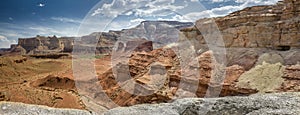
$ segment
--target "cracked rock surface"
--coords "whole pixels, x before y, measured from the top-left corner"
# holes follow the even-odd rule
[[[298,115],[300,111],[299,106],[300,108],[300,93],[280,93],[276,94],[257,94],[245,97],[235,97],[213,98],[208,99],[198,98],[180,99],[175,101],[171,103],[158,104],[154,105],[136,105],[138,106],[116,108],[109,111],[104,114],[106,115],[128,115],[126,114],[135,115],[141,115],[139,114],[148,115],[158,115],[162,114],[167,115],[260,115],[279,114]]]

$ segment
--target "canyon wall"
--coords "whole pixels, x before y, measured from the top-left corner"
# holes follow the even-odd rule
[[[165,102],[177,97],[177,92],[183,92],[187,94],[193,94],[198,97],[203,97],[212,95],[216,92],[208,92],[213,90],[207,90],[210,88],[221,89],[216,91],[220,93],[218,96],[225,96],[248,95],[255,93],[281,92],[290,91],[290,92],[299,91],[299,74],[300,69],[299,65],[300,59],[300,35],[299,33],[300,29],[299,20],[300,16],[299,11],[300,1],[292,0],[285,0],[274,5],[250,7],[230,14],[224,17],[201,19],[197,21],[194,27],[184,28],[180,29],[183,35],[178,44],[171,45],[167,47],[162,47],[149,51],[135,52],[130,55],[128,63],[117,63],[109,70],[105,73],[99,76],[99,81],[105,93],[116,103],[122,106],[128,106],[143,103],[156,103]],[[225,49],[226,53],[226,62],[224,82],[220,84],[214,82],[214,77],[218,76],[212,73],[218,65],[214,60],[214,55],[215,51],[208,49],[208,45]],[[184,50],[180,56],[176,50],[185,41],[184,37],[191,42],[196,53],[197,64],[186,62],[187,67],[183,68],[181,58],[192,56],[188,50]],[[129,81],[125,78],[129,75],[135,82],[136,92],[152,92],[151,95],[145,96],[134,95],[123,90],[121,86],[125,84],[129,84]],[[216,40],[216,36],[224,41],[224,46],[218,42],[208,40]],[[215,28],[220,30],[222,36],[217,36]],[[200,70],[197,75],[190,74],[193,70]],[[156,85],[162,85],[157,89]],[[196,91],[190,90],[196,87]],[[115,81],[120,78],[121,82]],[[120,44],[118,45],[124,47],[125,45]],[[96,94],[94,98],[99,98]],[[111,60],[115,62],[120,60]],[[183,73],[188,74],[187,77]]]
[[[287,0],[276,3],[276,5],[266,6],[256,6],[243,9],[244,10],[234,12],[224,17],[220,17],[209,19],[202,19],[198,20],[193,28],[187,28],[182,30],[188,39],[198,39],[200,44],[206,44],[204,37],[205,36],[212,36],[213,32],[218,30],[209,30],[212,29],[218,29],[220,31],[226,47],[232,47],[255,48],[272,48],[280,50],[280,49],[284,50],[284,47],[300,47],[300,33],[299,35],[300,27],[300,21],[299,17],[300,13],[299,8],[300,1],[294,0]],[[212,28],[214,23],[218,26],[216,28]],[[205,31],[198,32],[199,30],[207,30]],[[206,38],[209,40],[210,38]]]
[[[226,16],[222,17],[200,19],[196,21],[195,27],[181,29],[181,32],[185,35],[184,37],[190,40],[194,45],[196,51],[202,50],[203,52],[208,50],[208,45],[226,48],[226,55],[228,66],[235,65],[235,64],[243,66],[247,70],[264,61],[269,62],[274,62],[275,58],[279,62],[285,65],[292,65],[300,62],[299,52],[300,44],[300,9],[299,11],[300,1],[296,0],[283,0],[274,5],[249,7],[239,11],[234,12]],[[213,42],[219,38],[220,42]],[[270,58],[264,58],[267,54]]]

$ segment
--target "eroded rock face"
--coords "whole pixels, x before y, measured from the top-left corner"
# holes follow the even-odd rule
[[[11,47],[10,52],[20,54],[18,55],[22,55],[26,54],[27,50],[26,52],[26,48],[25,50],[22,46],[19,45]]]
[[[20,52],[22,55],[27,54],[38,54],[55,53],[66,52],[70,52],[72,51],[74,39],[72,38],[57,38],[56,36],[50,37],[36,36],[38,37],[28,38],[19,38],[18,41],[17,47],[11,47],[11,51],[12,53],[16,53]],[[26,51],[23,51],[24,50]]]
[[[57,37],[53,36],[55,37],[44,37],[38,36],[34,38],[23,38],[25,39],[20,38],[18,41],[18,45],[22,46],[25,50],[26,48],[27,53],[31,51],[36,50],[42,51],[43,50],[60,50],[61,47],[63,47],[62,44]]]
[[[291,56],[298,56],[292,52],[298,51],[300,45],[299,43],[300,37],[299,30],[300,32],[299,23],[299,12],[300,2],[296,0],[285,0],[282,2],[278,2],[277,4],[268,6],[256,6],[243,9],[243,10],[234,12],[224,17],[220,17],[211,19],[201,19],[197,21],[195,27],[191,28],[186,28],[181,30],[185,36],[187,38],[194,42],[196,50],[205,48],[208,44],[211,45],[221,46],[218,42],[211,41],[216,39],[222,39],[226,48],[237,49],[242,50],[237,52],[234,50],[227,50],[228,60],[229,65],[237,64],[243,66],[247,70],[251,69],[254,65],[259,56],[265,53],[274,52],[279,52],[283,59],[275,60],[281,62],[285,65],[292,65],[297,63],[298,59],[296,58],[291,58]],[[219,34],[214,31],[218,29],[221,32],[219,36],[215,34]],[[253,50],[251,51],[241,51],[244,49]],[[210,40],[211,42],[207,42],[206,40]],[[288,52],[290,53],[283,53]]]
[[[260,52],[256,51],[258,50],[252,49],[239,49],[233,48],[235,49],[227,49],[226,56],[227,54],[227,61],[228,65],[226,66],[239,65],[245,68],[245,70],[249,70],[253,67],[254,67],[256,63],[258,60],[258,59]]]
[[[283,75],[284,81],[284,82],[281,87],[281,91],[300,91],[300,87],[299,85],[300,81],[299,77],[300,79],[300,66],[298,63],[297,65],[289,66],[285,68],[284,73],[284,77]]]
[[[130,40],[121,42],[118,42],[116,48],[115,52],[121,53],[128,52],[141,52],[143,51],[148,52],[153,50],[153,42],[151,41],[149,41],[145,39],[134,39]]]
[[[190,64],[189,68],[194,69],[198,69],[199,73],[197,78],[182,78],[182,71],[191,71],[187,69],[182,70],[178,57],[172,49],[165,48],[167,49],[157,49],[150,52],[137,52],[133,53],[129,60],[129,65],[121,64],[115,65],[119,68],[116,75],[110,70],[99,76],[99,82],[107,95],[111,99],[117,104],[121,106],[128,106],[145,103],[157,103],[166,102],[178,96],[178,92],[184,92],[187,94],[196,94],[197,97],[209,97],[211,93],[217,93],[215,92],[209,92],[208,87],[215,88],[222,87],[217,92],[221,97],[225,96],[248,95],[253,94],[258,92],[263,93],[286,91],[299,91],[299,85],[298,74],[300,70],[298,66],[285,66],[280,63],[272,64],[266,63],[265,61],[260,65],[253,65],[254,67],[247,71],[244,67],[238,65],[234,65],[226,67],[226,74],[224,77],[224,81],[220,84],[215,84],[212,79],[214,75],[213,72],[217,64],[214,60],[212,51],[203,52],[198,58],[199,67],[194,64]],[[136,81],[135,88],[137,88],[136,92],[147,92],[151,94],[146,96],[136,95],[128,92],[121,88],[122,84],[130,83],[123,77],[128,75]],[[195,91],[178,85],[181,83],[184,85],[196,86],[197,90]],[[119,85],[115,77],[119,77]],[[148,87],[141,87],[141,85],[145,85]]]
[[[212,56],[212,52],[210,51],[204,53],[198,57],[199,62],[199,67],[195,67],[194,64],[190,64],[189,69],[182,70],[178,57],[175,52],[171,49],[165,48],[167,49],[157,49],[150,52],[137,52],[133,53],[129,60],[129,65],[118,63],[115,67],[117,73],[113,73],[112,69],[103,74],[99,76],[99,81],[105,93],[116,103],[121,106],[127,106],[139,104],[144,103],[155,103],[166,102],[178,96],[177,92],[183,92],[193,94],[199,97],[207,96],[208,87],[215,85],[214,81],[210,79],[213,77],[212,71],[214,70],[214,62]],[[236,86],[237,79],[246,71],[243,67],[236,65],[226,67],[226,73],[224,83],[219,84],[223,87],[220,92],[220,96],[243,95],[247,95],[258,92],[254,89],[246,88]],[[145,92],[151,95],[135,95],[128,92],[121,88],[122,84],[130,83],[128,77],[131,79],[133,78],[135,82],[135,92]],[[199,69],[198,77],[184,78],[182,76],[182,71],[188,71],[185,73],[189,74],[194,69]],[[196,87],[196,90],[192,90],[188,88],[190,86]],[[183,87],[178,84],[182,83]]]

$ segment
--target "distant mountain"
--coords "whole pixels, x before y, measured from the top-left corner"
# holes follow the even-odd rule
[[[149,41],[153,41],[155,43],[160,43],[162,46],[166,43],[171,43],[178,40],[178,35],[179,29],[189,27],[194,25],[190,22],[166,21],[144,21],[137,26],[133,28],[128,29],[124,29],[120,31],[99,32],[95,32],[85,36],[79,37],[65,37],[57,38],[56,36],[50,37],[38,36],[30,38],[19,38],[17,46],[12,44],[11,51],[18,46],[22,47],[26,50],[26,54],[54,53],[65,52],[73,52],[73,46],[75,45],[77,51],[86,51],[87,49],[91,51],[95,51],[96,53],[105,54],[110,53],[112,49],[117,41],[130,41],[134,39],[145,39]],[[92,49],[96,46],[96,51]]]

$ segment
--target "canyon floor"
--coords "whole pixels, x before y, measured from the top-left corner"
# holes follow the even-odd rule
[[[128,69],[132,79],[136,82],[134,91],[147,91],[152,94],[145,96],[132,94],[121,88],[130,82],[125,79],[121,83],[117,83],[116,78],[112,77],[115,75],[118,77],[126,77],[126,65],[120,62],[112,67],[112,57],[107,55],[95,56],[93,63],[96,71],[97,80],[93,79],[75,79],[73,76],[72,57],[63,57],[55,59],[51,58],[38,58],[30,56],[4,56],[0,57],[0,70],[1,74],[0,79],[0,101],[20,102],[28,104],[35,104],[58,108],[68,108],[90,110],[92,106],[97,108],[100,105],[104,109],[110,109],[116,106],[107,104],[104,95],[109,97],[109,99],[119,106],[131,106],[139,104],[154,104],[167,102],[171,102],[182,92],[189,94],[193,94],[199,97],[204,97],[213,92],[209,87],[214,88],[212,73],[214,70],[214,63],[211,51],[207,51],[198,56],[199,67],[195,67],[194,64],[188,64],[190,69],[181,69],[177,55],[171,50],[167,48],[165,49],[157,49],[147,52],[134,52],[130,57],[128,63]],[[227,66],[224,82],[220,83],[222,87],[218,90],[220,97],[235,96],[246,96],[257,93],[295,92],[299,92],[299,73],[300,67],[298,64],[285,66],[276,61],[272,63],[267,63],[268,59],[264,59],[263,63],[259,60],[259,64],[246,71],[243,66],[235,65]],[[188,73],[196,69],[201,73],[197,73],[199,77],[184,78],[181,76],[184,70]],[[79,93],[76,83],[81,84],[78,86],[85,88]],[[82,94],[87,97],[89,101],[84,100],[79,94]],[[89,68],[82,68],[78,71],[89,71]],[[185,87],[184,84],[188,87],[196,87],[195,91]],[[98,106],[95,106],[88,102],[96,102]],[[101,85],[102,91],[96,91]],[[156,85],[162,85],[158,89]],[[112,72],[116,69],[117,73]],[[178,84],[183,83],[182,87]]]
[[[85,109],[85,105],[81,101],[79,96],[76,90],[72,69],[72,58],[56,59],[42,59],[29,57],[17,56],[9,56],[7,57],[0,57],[0,95],[0,101],[5,101],[20,102],[30,104],[46,105],[47,106],[59,108],[64,108]],[[105,71],[110,63],[110,57],[104,57],[96,61],[96,67],[99,73]]]

